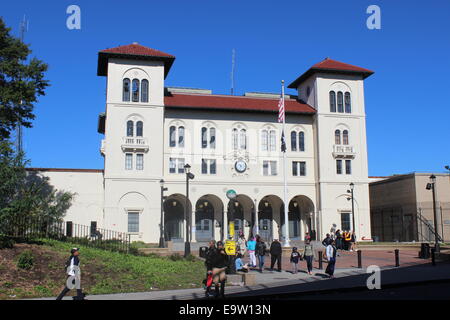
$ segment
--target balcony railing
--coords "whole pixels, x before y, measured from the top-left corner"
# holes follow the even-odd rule
[[[123,137],[122,148],[122,150],[129,150],[131,149],[136,151],[137,150],[142,150],[146,152],[147,152],[149,148],[147,138],[141,137]]]
[[[333,148],[333,156],[336,158],[354,158],[355,156],[355,151],[353,146],[349,145],[334,145]]]

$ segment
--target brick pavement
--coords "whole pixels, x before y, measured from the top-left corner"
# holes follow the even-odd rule
[[[370,248],[361,248],[362,256],[362,266],[365,268],[371,265],[376,265],[380,267],[391,267],[395,266],[395,258],[394,249],[378,249],[374,250]],[[430,260],[422,259],[418,258],[418,248],[401,248],[399,252],[400,267],[417,265],[426,263],[430,263]],[[339,256],[337,257],[336,268],[357,268],[358,265],[357,260],[357,251],[352,252],[339,250]],[[291,270],[292,268],[289,259],[290,255],[283,251],[282,262],[282,270]],[[314,269],[319,267],[317,248],[316,251],[316,256],[313,265]],[[266,256],[265,261],[265,268],[270,268],[270,256]],[[306,261],[301,261],[298,267],[302,270],[306,269]],[[323,268],[326,268],[326,261],[324,261]],[[248,258],[244,258],[245,262],[247,262]]]

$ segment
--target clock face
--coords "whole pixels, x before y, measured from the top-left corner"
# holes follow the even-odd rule
[[[242,173],[247,169],[247,165],[246,162],[242,160],[238,160],[237,162],[236,160],[235,167],[236,171],[240,172],[238,173]]]

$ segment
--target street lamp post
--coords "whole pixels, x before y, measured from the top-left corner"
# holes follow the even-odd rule
[[[187,164],[184,167],[186,175],[186,187],[185,210],[186,231],[185,242],[185,248],[184,257],[187,257],[190,253],[190,236],[189,232],[190,222],[188,211],[189,195],[189,180],[194,179],[195,176],[190,172],[191,165]]]
[[[352,209],[352,222],[353,230],[356,234],[355,218],[354,209],[354,184],[352,181],[350,184],[350,190],[347,190],[348,193],[351,193]]]
[[[164,180],[162,179],[160,180],[161,194],[161,205],[160,224],[160,233],[159,248],[163,248],[165,247],[164,234],[164,202],[165,198],[164,195],[164,191],[166,191],[169,189],[164,187]]]
[[[434,220],[435,234],[435,252],[439,253],[440,252],[439,243],[438,226],[437,221],[437,213],[435,203],[436,202],[435,197],[435,188],[436,178],[437,177],[432,174],[430,177],[430,183],[428,183],[426,189],[428,190],[432,189],[433,207]]]

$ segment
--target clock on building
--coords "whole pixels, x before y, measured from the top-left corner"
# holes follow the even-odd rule
[[[235,162],[235,168],[237,172],[242,173],[246,171],[247,167],[247,166],[246,162],[242,160],[239,160]]]

